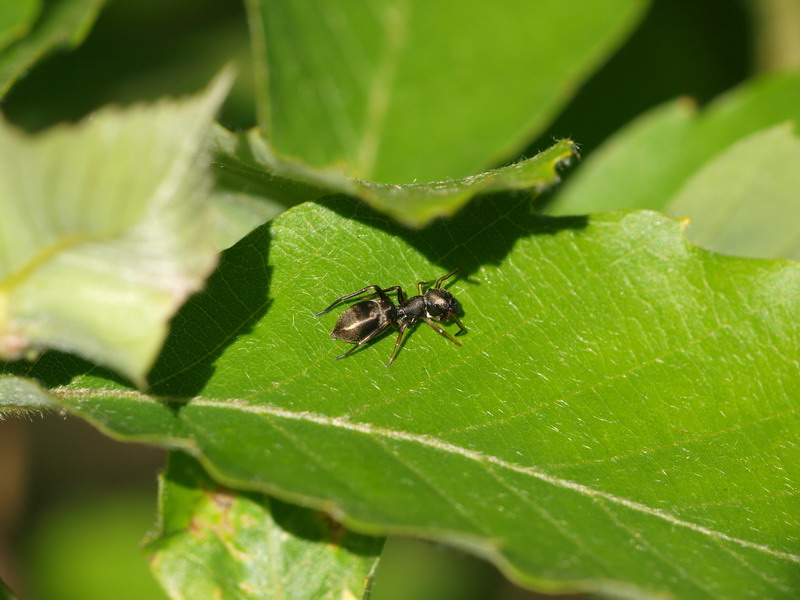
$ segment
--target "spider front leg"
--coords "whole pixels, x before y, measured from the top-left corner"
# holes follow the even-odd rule
[[[461,346],[461,343],[452,336],[437,323],[431,319],[426,318],[425,321],[438,333],[442,335],[458,346]]]
[[[457,267],[449,273],[443,276],[436,281],[434,288],[436,289],[440,289],[443,282],[445,281],[457,273],[461,271],[460,267]]]
[[[387,363],[387,367],[391,365],[395,358],[400,348],[402,338],[406,330],[409,326],[409,322],[406,322],[401,325],[400,329],[394,348],[392,355]]]
[[[453,270],[447,274],[438,279],[439,280],[422,281],[418,283],[418,289],[419,295],[423,295],[423,287],[435,283],[434,289],[440,289],[443,282],[450,278],[455,274],[461,271],[461,267],[458,267]]]
[[[458,326],[460,330],[454,335],[458,336],[464,333],[466,333],[466,329],[463,325],[460,320],[455,314],[451,314],[450,317]]]

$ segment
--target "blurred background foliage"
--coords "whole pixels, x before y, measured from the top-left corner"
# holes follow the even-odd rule
[[[0,577],[24,600],[158,599],[165,597],[151,577],[138,544],[155,517],[156,471],[163,464],[164,452],[152,448],[115,443],[80,421],[52,415],[0,421]],[[8,120],[32,132],[63,121],[74,121],[106,103],[122,104],[200,90],[224,64],[235,62],[240,77],[219,118],[224,126],[241,130],[254,124],[248,29],[242,3],[216,0],[110,0],[84,43],[73,52],[54,54],[34,68],[12,88],[1,107]],[[649,108],[683,95],[701,105],[751,76],[764,71],[796,67],[800,48],[800,10],[795,0],[716,0],[700,3],[689,0],[655,0],[643,22],[618,52],[589,79],[547,131],[524,151],[528,156],[549,145],[554,137],[572,137],[588,154],[615,130]],[[520,599],[537,597],[506,582],[492,566],[452,550],[408,540],[391,540],[373,588],[373,600],[413,599]]]

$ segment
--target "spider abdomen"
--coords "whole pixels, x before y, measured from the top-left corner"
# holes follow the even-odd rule
[[[390,301],[379,298],[378,299],[361,301],[345,310],[339,317],[330,336],[331,338],[353,343],[357,343],[367,335],[377,330],[385,328],[396,319],[397,308]]]

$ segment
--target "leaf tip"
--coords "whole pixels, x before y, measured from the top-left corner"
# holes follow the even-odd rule
[[[219,108],[232,87],[237,75],[237,68],[231,63],[227,63],[212,80],[205,90],[205,95],[210,105],[213,106],[215,111]]]

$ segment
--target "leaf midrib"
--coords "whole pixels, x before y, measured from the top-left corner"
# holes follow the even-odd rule
[[[699,533],[717,541],[723,541],[763,553],[776,558],[800,564],[800,555],[782,551],[679,518],[663,510],[570,480],[552,475],[534,466],[527,466],[508,461],[493,455],[462,447],[432,436],[395,430],[308,411],[292,411],[269,405],[251,405],[236,399],[219,399],[194,397],[189,404],[196,406],[239,411],[267,418],[272,417],[336,428],[372,437],[412,443],[452,455],[458,455],[486,468],[487,464],[530,477],[562,489],[566,489],[591,499],[601,499],[622,507],[665,521],[673,526]],[[59,398],[85,402],[90,399],[115,397],[122,399],[151,403],[158,401],[137,391],[55,388],[51,393]],[[130,439],[136,439],[142,436],[118,433],[111,431],[115,436]],[[202,450],[202,446],[196,444],[196,440],[187,440],[196,448]],[[242,481],[243,486],[253,485],[249,482]],[[110,430],[106,425],[103,429]]]
[[[32,273],[69,248],[85,243],[102,240],[105,236],[77,235],[65,235],[59,237],[55,242],[43,247],[25,263],[6,277],[0,281],[0,293],[9,293],[29,278],[31,277]]]

